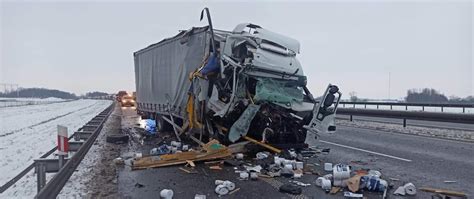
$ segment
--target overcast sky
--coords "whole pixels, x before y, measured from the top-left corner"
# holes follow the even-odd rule
[[[235,2],[231,3],[201,2],[116,2],[112,1],[94,2],[15,2],[1,0],[0,82],[16,83],[23,87],[43,87],[60,89],[80,94],[96,90],[110,92],[121,90],[134,90],[133,52],[178,33],[178,30],[207,25],[207,21],[199,22],[200,11],[205,6],[209,7],[215,28],[230,30],[238,23],[251,22],[271,30],[298,39],[301,44],[301,52],[298,56],[308,79],[309,88],[316,95],[320,95],[328,83],[337,84],[346,95],[354,90],[359,97],[376,98],[399,98],[405,96],[407,89],[428,87],[437,89],[448,96],[454,95],[463,97],[474,94],[473,46],[473,1],[406,1],[392,2],[368,1],[264,2]],[[389,72],[391,77],[389,93]]]

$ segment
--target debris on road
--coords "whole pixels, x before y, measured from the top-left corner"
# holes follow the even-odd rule
[[[195,199],[206,199],[206,195],[200,194],[196,194],[194,198]]]
[[[163,189],[162,191],[161,189],[160,196],[161,198],[166,199],[172,199],[174,194],[173,190],[169,189]]]
[[[448,190],[444,189],[440,189],[432,188],[423,187],[419,189],[422,191],[429,192],[430,192],[444,195],[458,197],[467,198],[467,195],[465,193],[456,191]]]
[[[411,195],[416,195],[417,190],[413,183],[408,183],[403,186],[405,190],[406,194]]]
[[[171,154],[166,154],[158,156],[152,156],[137,158],[133,161],[132,169],[141,169],[152,168],[175,165],[184,164],[191,160],[197,162],[195,161],[200,161],[225,158],[231,156],[231,154],[227,147],[226,147],[214,139],[203,146],[203,150],[199,151],[190,151]]]
[[[115,134],[111,134],[113,135],[107,135],[106,138],[106,142],[116,144],[120,144],[127,143],[129,139],[129,136],[127,135]]]
[[[363,194],[358,194],[350,192],[346,192],[348,191],[344,192],[344,197],[349,198],[363,198]]]
[[[124,165],[125,163],[123,158],[119,157],[117,159],[116,157],[113,161],[114,164],[119,165]]]
[[[230,181],[226,180],[227,181],[220,180],[216,180],[215,183],[216,186],[215,191],[219,196],[228,194],[229,192],[234,190],[236,187],[234,183]]]
[[[135,187],[140,188],[144,187],[144,185],[137,182],[135,185]]]
[[[288,184],[284,184],[279,187],[279,191],[285,193],[293,194],[294,195],[298,195],[302,193],[302,189],[296,185],[292,183],[286,183]]]

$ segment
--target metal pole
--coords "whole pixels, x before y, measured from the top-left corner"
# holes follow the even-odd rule
[[[350,115],[350,121],[353,121],[353,115]]]
[[[38,194],[45,185],[46,183],[46,170],[45,166],[42,162],[38,161],[34,163],[36,164],[35,165],[37,174],[37,188]]]
[[[403,127],[406,127],[406,119],[404,117],[403,122]]]
[[[59,159],[58,158],[59,162],[58,160],[59,165],[59,169],[61,169],[64,164],[65,155],[58,155]]]

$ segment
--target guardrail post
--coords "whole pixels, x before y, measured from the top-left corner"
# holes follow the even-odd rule
[[[355,108],[355,104],[353,104],[353,108]]]
[[[465,107],[463,107],[463,113],[465,113]]]
[[[353,115],[350,115],[350,121],[353,121]]]
[[[405,110],[408,110],[408,105],[406,105],[405,108]]]
[[[406,127],[406,119],[404,117],[403,122],[403,127]]]
[[[46,168],[43,162],[39,161],[35,161],[35,165],[37,174],[37,188],[38,194],[45,185],[46,183]]]
[[[422,107],[422,111],[425,111],[425,107],[423,105]]]
[[[345,106],[345,104],[341,104],[343,105],[344,108]]]
[[[445,107],[441,106],[441,112],[443,112],[444,108]]]
[[[367,108],[367,104],[364,104],[364,108]]]
[[[379,109],[379,105],[377,103],[377,109]]]
[[[391,105],[390,105],[390,109],[391,111],[393,106]]]

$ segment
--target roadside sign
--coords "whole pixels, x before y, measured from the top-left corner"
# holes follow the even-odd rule
[[[69,145],[68,140],[68,136],[67,127],[59,125],[58,126],[58,154],[62,155],[66,155],[68,153]]]

